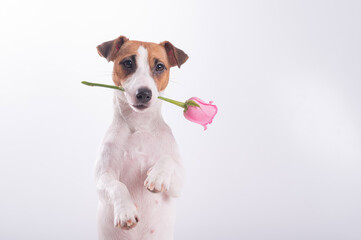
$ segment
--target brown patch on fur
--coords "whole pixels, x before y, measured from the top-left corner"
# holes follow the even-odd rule
[[[115,56],[113,62],[114,62],[113,71],[113,81],[116,86],[121,86],[126,81],[128,77],[128,73],[125,71],[120,63],[121,63],[123,59],[133,55],[137,55],[138,53],[138,49],[141,45],[141,42],[135,41],[126,41],[122,46]]]
[[[114,58],[117,53],[125,42],[129,39],[123,36],[121,36],[116,39],[109,41],[103,43],[97,46],[97,50],[99,55],[105,58],[109,61],[113,61]]]
[[[174,66],[180,67],[189,57],[181,50],[173,46],[170,42],[166,41],[159,44],[148,42],[129,40],[121,35],[120,37],[114,40],[103,43],[97,47],[98,53],[109,61],[114,61],[113,74],[113,81],[115,85],[120,86],[128,79],[129,75],[124,69],[120,63],[126,58],[134,55],[138,55],[138,50],[141,45],[148,51],[148,62],[150,67],[149,71],[155,82],[159,91],[163,91],[168,84],[169,80],[170,68]],[[163,63],[165,67],[164,71],[160,73],[155,71],[156,63]]]
[[[120,63],[123,59],[133,55],[137,55],[139,47],[142,46],[147,49],[148,55],[148,63],[150,67],[149,71],[155,82],[159,91],[163,91],[166,87],[169,81],[169,71],[171,66],[168,60],[166,53],[165,48],[159,44],[147,42],[133,41],[126,41],[120,49],[114,59],[113,78],[113,82],[118,86],[122,85],[127,79],[128,75],[124,70]],[[166,68],[163,72],[159,74],[154,71],[156,63],[156,59],[160,62],[164,64]]]
[[[167,58],[166,52],[164,48],[164,47],[159,44],[151,43],[147,43],[147,46],[145,47],[148,51],[148,60],[151,71],[151,74],[156,83],[158,90],[159,91],[163,91],[166,87],[168,85],[170,72],[170,68],[171,66]],[[157,63],[162,63],[166,66],[163,72],[159,74],[155,72],[155,68]],[[157,60],[158,62],[155,61]]]
[[[159,44],[165,47],[166,53],[168,57],[169,62],[171,65],[172,66],[177,66],[180,68],[182,64],[184,64],[187,60],[189,58],[187,54],[183,51],[182,50],[175,47],[168,41],[165,41]]]

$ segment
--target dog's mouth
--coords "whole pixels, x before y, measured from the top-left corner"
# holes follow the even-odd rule
[[[144,104],[135,104],[132,106],[138,110],[143,110],[147,108],[148,106]]]

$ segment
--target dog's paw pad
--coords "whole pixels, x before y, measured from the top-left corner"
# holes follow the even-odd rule
[[[154,193],[156,193],[168,191],[171,179],[171,175],[167,172],[163,171],[155,171],[155,170],[151,168],[147,173],[147,177],[144,183],[144,186],[150,191]]]
[[[115,206],[114,209],[114,225],[115,227],[123,229],[128,230],[136,226],[137,222],[139,221],[136,206],[134,205],[126,207],[119,207]]]

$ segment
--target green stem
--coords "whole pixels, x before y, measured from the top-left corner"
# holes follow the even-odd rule
[[[89,86],[95,86],[109,88],[115,89],[119,90],[124,91],[124,88],[112,85],[101,84],[97,83],[93,83],[85,81],[82,81],[81,83],[86,85]]]
[[[101,84],[97,83],[93,83],[85,81],[80,82],[88,86],[94,86],[108,88],[115,89],[123,91],[125,91],[124,88],[112,85]],[[160,96],[157,97],[160,99],[176,105],[181,107],[185,109],[187,107],[186,103],[174,100]]]
[[[178,101],[167,98],[160,96],[157,97],[160,99],[166,101],[170,103],[174,104],[183,108],[186,108],[186,104],[183,102]]]

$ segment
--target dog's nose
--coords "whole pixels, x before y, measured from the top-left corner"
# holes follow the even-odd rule
[[[142,103],[146,103],[150,101],[152,97],[152,91],[150,89],[146,88],[141,88],[139,89],[138,90],[136,96],[138,102]]]

